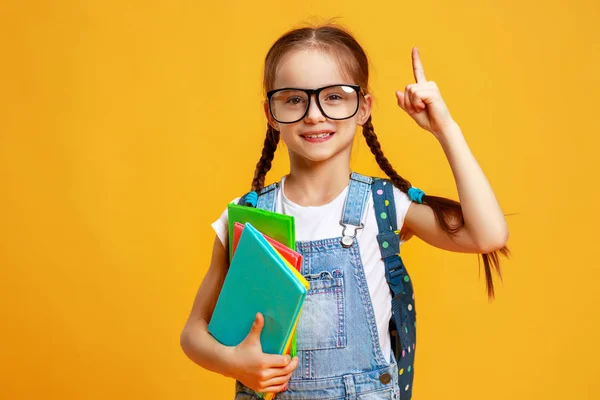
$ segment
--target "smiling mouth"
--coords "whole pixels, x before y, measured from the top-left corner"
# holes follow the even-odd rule
[[[320,139],[324,139],[329,137],[335,134],[335,132],[328,132],[326,133],[311,134],[307,134],[301,135],[301,136],[306,139],[313,139],[311,140]]]

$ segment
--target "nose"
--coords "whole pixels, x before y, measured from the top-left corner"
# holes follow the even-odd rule
[[[305,117],[305,122],[313,124],[320,122],[326,121],[326,117],[322,113],[318,106],[317,101],[318,101],[315,94],[313,94],[310,101],[309,108]]]

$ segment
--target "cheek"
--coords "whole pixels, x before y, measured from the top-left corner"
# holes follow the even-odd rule
[[[292,141],[297,135],[299,128],[295,126],[296,124],[291,125],[289,124],[280,124],[279,126],[280,138],[283,143],[287,146],[289,147],[289,144],[293,142]]]
[[[336,131],[341,134],[341,136],[345,137],[352,136],[355,134],[357,126],[357,120],[355,116],[351,119],[342,121],[338,121],[336,124]]]

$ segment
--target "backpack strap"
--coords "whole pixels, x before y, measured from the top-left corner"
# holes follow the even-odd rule
[[[400,390],[402,399],[410,399],[412,395],[412,388],[416,339],[416,313],[414,303],[413,285],[400,255],[400,233],[397,226],[397,220],[392,181],[374,178],[372,189],[373,201],[379,233],[377,239],[386,271],[386,278],[392,293],[392,318],[390,322],[391,345],[398,365]]]
[[[397,229],[397,222],[393,189],[393,185],[388,180],[376,179],[373,184],[372,189],[374,206],[379,233],[377,238],[382,257],[386,267],[386,278],[390,286],[394,297],[401,293],[404,289],[403,280],[404,268],[400,255],[400,242],[399,233]]]

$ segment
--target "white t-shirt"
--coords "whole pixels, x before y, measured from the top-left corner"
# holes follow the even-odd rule
[[[357,238],[367,283],[374,310],[381,348],[386,359],[391,358],[391,345],[388,328],[391,317],[391,303],[392,295],[385,277],[385,268],[376,237],[378,233],[377,221],[374,213],[372,196],[369,195],[361,220],[365,228],[357,231]],[[290,201],[284,194],[284,187],[286,176],[281,179],[276,201],[276,212],[295,217],[296,241],[311,241],[342,236],[343,227],[339,224],[348,191],[349,185],[330,203],[320,206],[301,206]],[[398,229],[401,229],[411,201],[407,195],[397,188],[393,187]],[[217,221],[211,225],[222,243],[227,249],[228,235],[228,217],[226,209]],[[231,201],[237,203],[239,197]]]

